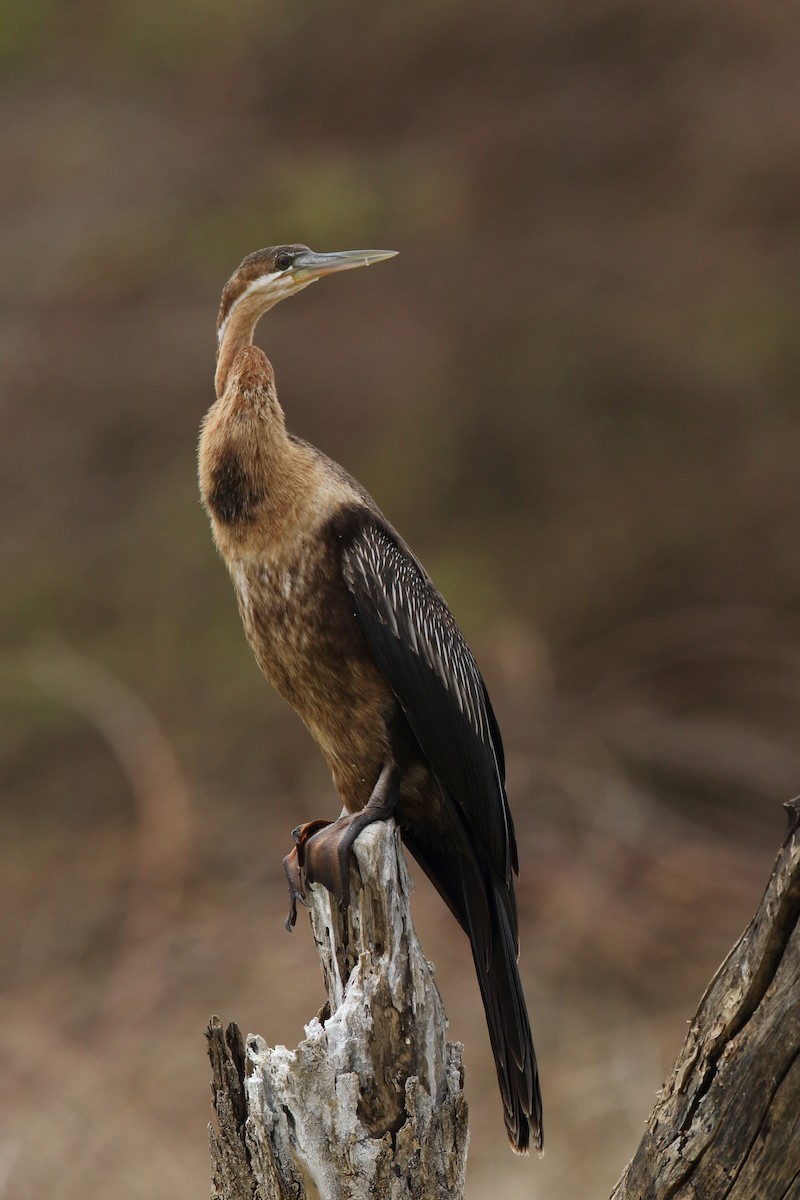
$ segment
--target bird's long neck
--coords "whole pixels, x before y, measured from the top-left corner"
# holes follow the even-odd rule
[[[260,318],[272,305],[264,305],[262,298],[244,293],[232,306],[224,317],[219,320],[217,333],[218,341],[218,353],[215,377],[215,389],[218,398],[222,398],[232,368],[240,352],[253,344],[253,338],[256,325]]]
[[[296,445],[287,435],[284,414],[277,397],[272,367],[264,352],[252,344],[253,332],[261,312],[238,304],[222,324],[215,385],[217,396],[203,423],[199,449],[199,468],[202,496],[211,515],[217,541],[225,557],[242,552],[251,543],[265,544],[282,538],[286,522],[301,500],[306,488],[306,468]]]

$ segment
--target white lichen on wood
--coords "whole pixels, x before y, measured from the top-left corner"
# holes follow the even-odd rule
[[[422,953],[412,925],[409,906],[410,883],[396,826],[391,822],[371,826],[356,840],[349,909],[342,915],[326,890],[318,885],[309,888],[311,923],[328,993],[326,1008],[305,1027],[306,1037],[295,1050],[268,1047],[261,1037],[250,1036],[244,1046],[235,1026],[224,1037],[218,1021],[210,1029],[216,1107],[221,1133],[211,1132],[214,1181],[211,1197],[258,1196],[276,1200],[368,1200],[457,1199],[463,1195],[467,1140],[467,1118],[460,1045],[446,1042],[447,1021],[430,965]],[[226,1144],[233,1138],[242,1144],[250,1178],[242,1179],[242,1157]]]

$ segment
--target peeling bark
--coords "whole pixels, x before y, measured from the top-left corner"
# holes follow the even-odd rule
[[[612,1194],[612,1200],[800,1200],[800,799],[787,804],[791,826],[756,915],[709,985],[692,1022],[682,1050],[660,1094],[636,1154]]]
[[[355,842],[350,909],[342,915],[323,886],[309,887],[311,924],[328,994],[326,1008],[306,1026],[306,1039],[294,1050],[268,1047],[259,1036],[243,1038],[237,1027],[212,1020],[208,1033],[218,1131],[211,1127],[212,1200],[373,1200],[459,1200],[463,1193],[468,1131],[460,1045],[446,1042],[446,1016],[428,963],[422,954],[411,921],[409,906],[410,885],[396,825],[390,822],[371,825]]]
[[[463,1194],[467,1131],[460,1046],[446,1043],[446,1020],[430,968],[420,951],[408,910],[409,882],[395,826],[379,822],[356,840],[350,910],[340,915],[323,887],[310,888],[311,923],[329,997],[325,1010],[306,1027],[307,1037],[295,1051],[269,1047],[257,1036],[243,1041],[238,1028],[211,1021],[209,1040],[218,1131],[211,1129],[213,1200],[422,1200],[458,1200]],[[709,984],[672,1071],[659,1096],[636,1154],[612,1193],[611,1200],[800,1200],[800,799],[789,803],[790,829],[754,919]]]

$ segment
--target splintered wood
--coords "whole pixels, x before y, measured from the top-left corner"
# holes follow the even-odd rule
[[[446,1042],[447,1021],[429,962],[423,956],[411,922],[409,903],[410,885],[396,825],[382,822],[370,826],[356,841],[350,908],[342,915],[323,886],[308,887],[312,929],[329,999],[324,1010],[306,1026],[306,1039],[294,1050],[270,1047],[257,1035],[244,1039],[235,1024],[225,1030],[215,1017],[208,1031],[218,1129],[211,1128],[212,1200],[241,1200],[255,1196],[271,1200],[458,1200],[463,1194],[468,1132],[460,1045]]]
[[[441,1000],[413,930],[408,909],[409,883],[395,826],[378,823],[357,839],[351,910],[342,916],[323,888],[310,889],[312,926],[329,996],[328,1009],[306,1027],[307,1039],[294,1051],[268,1048],[259,1037],[243,1040],[237,1028],[213,1021],[209,1033],[219,1131],[212,1131],[213,1200],[418,1200],[458,1200],[463,1194],[467,1131],[460,1046],[448,1044]],[[611,1200],[800,1200],[800,800],[789,803],[790,829],[755,917],[707,988],[674,1067],[659,1096],[636,1154],[613,1192]]]
[[[709,985],[692,1022],[682,1050],[650,1116],[646,1132],[633,1159],[613,1193],[612,1200],[800,1200],[800,800],[789,803],[790,829],[755,917]]]

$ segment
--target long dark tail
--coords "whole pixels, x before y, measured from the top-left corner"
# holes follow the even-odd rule
[[[531,1144],[539,1151],[543,1145],[542,1102],[538,1072],[530,1025],[517,964],[517,945],[515,932],[511,929],[502,895],[495,897],[488,968],[485,964],[485,949],[482,937],[468,930],[494,1056],[509,1142],[516,1153],[527,1153]]]
[[[455,837],[426,836],[426,829],[403,830],[403,839],[469,937],[496,1066],[509,1143],[516,1153],[526,1154],[531,1146],[540,1151],[543,1145],[542,1101],[535,1052],[517,964],[517,925],[513,889],[502,880],[491,878],[492,868],[479,862],[456,811],[452,813]]]

